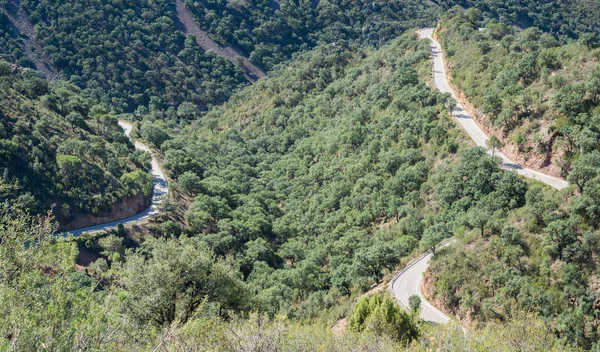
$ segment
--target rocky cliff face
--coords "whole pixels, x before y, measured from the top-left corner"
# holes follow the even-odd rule
[[[67,231],[105,223],[118,220],[125,219],[140,213],[149,207],[151,203],[151,197],[147,197],[140,193],[136,196],[124,198],[117,202],[109,211],[103,212],[97,215],[89,214],[80,214],[74,217],[76,219],[63,219],[57,218],[59,225],[59,231]]]

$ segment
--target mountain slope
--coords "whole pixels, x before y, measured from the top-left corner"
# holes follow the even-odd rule
[[[551,0],[519,0],[515,1],[467,0],[433,0],[447,10],[456,4],[465,7],[475,7],[481,10],[487,18],[496,18],[505,23],[523,28],[534,26],[565,40],[572,38],[585,38],[598,41],[600,37],[600,20],[597,15],[600,11],[600,2],[592,0],[586,0],[582,1],[574,0],[559,1]]]
[[[51,86],[33,70],[23,70],[0,60],[0,143],[2,183],[13,185],[1,195],[2,199],[15,199],[26,209],[35,213],[46,213],[53,203],[57,205],[54,212],[62,224],[66,224],[76,216],[87,214],[98,214],[109,209],[124,198],[142,195],[149,197],[151,190],[151,181],[146,176],[147,156],[134,152],[133,145],[122,134],[115,118],[89,100],[81,97],[79,88],[64,82],[58,82]]]
[[[600,151],[599,138],[600,95],[598,87],[600,82],[600,53],[585,44],[576,42],[561,45],[549,35],[533,28],[516,33],[502,24],[489,24],[484,31],[477,31],[474,23],[460,13],[441,21],[438,33],[446,54],[446,59],[453,82],[464,98],[472,104],[474,116],[483,126],[505,142],[503,151],[519,163],[565,178],[571,171],[580,156]]]

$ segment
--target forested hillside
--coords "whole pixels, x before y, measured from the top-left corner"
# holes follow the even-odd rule
[[[55,213],[63,223],[82,213],[97,214],[108,209],[122,198],[143,193],[148,197],[151,190],[151,179],[145,170],[149,162],[149,156],[135,152],[131,143],[118,126],[116,117],[107,114],[105,109],[80,95],[80,89],[69,83],[58,82],[51,86],[33,70],[21,69],[0,60],[0,167],[3,183],[12,186],[0,191],[0,200],[12,199],[26,210],[35,213],[45,213],[56,203]]]
[[[435,256],[427,277],[428,293],[449,312],[458,316],[473,327],[487,322],[513,320],[515,311],[524,310],[538,314],[557,337],[565,343],[589,349],[597,348],[600,335],[597,322],[600,314],[597,260],[599,244],[598,177],[600,170],[597,129],[598,112],[597,91],[600,74],[597,55],[588,43],[575,42],[561,46],[553,37],[533,27],[518,33],[503,24],[490,22],[482,32],[477,29],[478,13],[470,9],[465,14],[455,11],[441,21],[437,33],[442,43],[453,80],[476,110],[482,111],[479,121],[505,139],[507,153],[513,153],[568,178],[573,187],[557,192],[535,185],[528,186],[517,208],[509,212],[490,208],[483,200],[464,218],[463,229],[454,232],[459,242],[443,255]]]
[[[132,112],[140,106],[151,111],[165,111],[171,106],[170,116],[175,117],[176,110],[182,102],[192,103],[203,109],[208,106],[223,103],[235,89],[246,82],[242,72],[230,61],[211,53],[204,53],[192,38],[187,38],[174,26],[172,2],[136,0],[124,3],[120,1],[73,1],[63,2],[26,0],[21,3],[36,26],[35,35],[54,66],[61,71],[65,79],[85,89],[85,94],[120,111]]]
[[[410,28],[432,26],[438,17],[438,10],[425,2],[416,0],[396,1],[375,0],[367,3],[362,1],[352,0],[313,1],[307,0],[259,1],[255,2],[218,0],[198,1],[187,0],[185,4],[196,16],[201,27],[221,42],[231,44],[241,49],[255,63],[269,70],[276,64],[287,60],[293,53],[313,47],[318,43],[336,43],[341,46],[350,43],[357,46],[370,45],[379,46],[396,37]]]
[[[314,314],[328,299],[325,295],[349,294],[352,287],[380,281],[386,270],[393,269],[400,259],[417,247],[427,221],[443,227],[447,219],[433,217],[434,213],[422,208],[426,198],[420,190],[437,169],[455,158],[458,143],[447,114],[448,98],[428,88],[419,81],[415,65],[427,66],[428,46],[417,42],[414,35],[406,35],[369,57],[367,51],[356,54],[330,44],[302,56],[267,80],[236,96],[232,102],[208,114],[200,121],[161,145],[165,167],[183,191],[194,199],[185,216],[184,233],[200,237],[216,254],[224,256],[234,254],[243,274],[257,294],[256,304],[272,314],[282,311],[300,315]],[[373,224],[395,221],[403,217],[400,229],[392,231],[373,231]]]
[[[543,0],[519,0],[515,1],[479,0],[433,0],[447,10],[457,4],[466,8],[474,7],[482,11],[487,18],[495,18],[507,24],[525,28],[533,26],[566,40],[570,38],[579,38],[592,41],[600,41],[600,19],[598,15],[600,11],[600,3],[596,1],[587,1],[569,0],[565,1]]]
[[[84,89],[84,94],[104,103],[120,112],[152,112],[159,119],[180,119],[176,111],[182,103],[194,104],[200,109],[224,103],[236,89],[247,83],[238,62],[201,49],[192,36],[187,37],[178,28],[175,1],[163,0],[157,1],[137,0],[124,3],[120,1],[82,1],[76,0],[64,2],[22,0],[21,5],[35,26],[35,36],[53,65],[61,72],[63,78]],[[382,1],[365,4],[354,1],[321,2],[317,5],[309,1],[284,1],[275,9],[266,0],[254,4],[239,2],[230,4],[226,1],[188,2],[186,6],[195,12],[199,21],[198,25],[223,44],[237,47],[255,63],[268,70],[290,58],[293,53],[306,50],[321,42],[336,43],[343,45],[356,42],[358,46],[385,43],[409,28],[434,25],[437,15],[436,8],[416,0],[389,3]],[[8,59],[21,60],[20,56],[11,55]],[[197,118],[200,111],[192,111],[192,117]],[[3,21],[0,15],[0,34]]]
[[[519,161],[558,176],[565,177],[579,164],[584,163],[594,165],[599,151],[600,127],[600,49],[594,49],[591,43],[579,41],[561,45],[550,35],[532,27],[519,33],[501,23],[489,23],[484,31],[478,31],[476,21],[473,17],[455,14],[441,21],[438,33],[446,53],[446,58],[454,83],[474,107],[481,123],[490,128],[505,142],[504,151]],[[576,171],[568,180],[582,187],[586,177]],[[467,14],[475,15],[472,11]]]
[[[99,349],[172,350],[185,345],[207,350],[240,350],[257,343],[293,350],[384,350],[438,348],[456,344],[510,348],[515,345],[565,350],[535,315],[514,311],[531,328],[525,331],[515,325],[491,323],[487,330],[474,332],[467,341],[459,327],[433,331],[382,293],[359,300],[352,314],[348,307],[351,298],[375,285],[415,251],[436,247],[439,241],[469,227],[480,228],[488,213],[493,215],[493,221],[504,224],[510,214],[520,214],[532,189],[514,173],[502,171],[497,160],[469,143],[450,118],[450,98],[426,86],[422,80],[430,78],[429,45],[409,32],[379,50],[352,51],[329,44],[300,55],[287,66],[234,96],[233,100],[181,131],[146,121],[141,123],[137,131],[164,153],[164,166],[176,182],[172,191],[193,199],[182,221],[169,211],[154,225],[153,234],[136,248],[125,250],[127,230],[121,229],[112,234],[82,237],[80,243],[93,248],[96,240],[104,255],[83,272],[74,271],[75,244],[67,239],[52,243],[46,235],[52,232],[51,223],[28,216],[3,204],[1,227],[15,223],[0,244],[0,312],[1,346],[14,346]],[[349,330],[334,336],[323,333],[336,319],[349,317]]]
[[[597,2],[440,0],[441,7],[475,6],[466,12],[454,7],[443,16],[434,34],[441,42],[449,73],[462,101],[486,131],[500,138],[492,143],[519,163],[568,179],[570,185],[560,191],[502,168],[502,159],[475,145],[452,115],[455,100],[434,88],[430,42],[418,39],[415,28],[434,26],[443,10],[428,1],[286,0],[186,0],[111,0],[0,0],[0,9],[10,6],[9,17],[0,12],[0,351],[182,351],[414,351],[437,350],[560,351],[600,349],[600,143],[600,49],[596,48]],[[55,236],[57,230],[102,214],[132,200],[146,207],[152,193],[149,153],[137,151],[118,125],[118,117],[132,121],[131,137],[146,142],[168,179],[167,197],[156,197],[151,216],[112,229],[71,237]],[[455,319],[443,326],[420,319],[421,298],[410,295],[406,310],[387,292],[392,275],[426,250],[434,256],[422,282],[426,297]],[[50,82],[30,66],[34,41],[61,77]],[[33,38],[11,30],[18,5],[35,26]],[[251,85],[247,59],[268,74]],[[221,50],[204,52],[202,38]],[[520,31],[510,25],[540,26]]]
[[[0,59],[16,63],[23,67],[33,67],[33,63],[27,59],[20,45],[16,36],[10,25],[8,18],[2,9],[0,9]]]

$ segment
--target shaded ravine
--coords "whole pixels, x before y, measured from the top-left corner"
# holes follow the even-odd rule
[[[211,50],[215,52],[215,53],[228,59],[237,65],[241,63],[245,72],[246,79],[253,82],[260,78],[267,76],[262,70],[245,57],[237,50],[229,46],[221,46],[213,40],[206,31],[202,30],[196,22],[196,20],[190,10],[186,8],[183,0],[176,0],[176,13],[178,21],[177,25],[181,31],[187,34],[191,34],[195,37],[198,44],[203,50],[207,51]]]
[[[428,251],[414,260],[396,275],[392,280],[391,289],[395,297],[404,307],[408,308],[410,295],[417,295],[421,300],[421,311],[420,315],[423,320],[438,323],[448,323],[450,318],[427,301],[421,291],[421,284],[424,274],[433,255],[432,251]],[[431,40],[431,51],[433,76],[435,85],[442,93],[450,93],[459,102],[448,82],[440,43],[432,38],[434,29],[421,29],[418,36]],[[502,160],[502,167],[507,170],[512,170],[523,176],[535,179],[559,190],[568,187],[568,183],[564,180],[526,168],[514,162],[501,153],[496,153]],[[461,105],[457,104],[451,113],[474,141],[476,145],[486,148],[488,137]],[[445,246],[453,242],[452,240],[442,245]]]
[[[148,147],[139,141],[135,141],[135,148],[139,150],[150,152],[152,154],[151,167],[151,171],[153,178],[153,193],[150,206],[142,212],[136,215],[123,219],[79,229],[64,232],[60,234],[64,236],[70,234],[78,236],[85,232],[93,232],[111,229],[120,224],[124,225],[134,223],[153,217],[159,212],[158,207],[164,196],[166,196],[168,192],[168,187],[166,178],[157,160]],[[123,129],[125,134],[129,136],[133,128],[130,122],[120,120],[119,124]]]
[[[31,21],[20,5],[18,0],[8,0],[5,12],[12,28],[17,36],[21,39],[23,49],[28,58],[36,65],[37,69],[43,73],[46,79],[51,81],[59,78],[59,74],[57,72],[51,65],[49,60],[43,52],[41,47],[34,37],[33,25]]]

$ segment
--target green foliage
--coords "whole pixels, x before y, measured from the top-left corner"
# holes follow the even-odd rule
[[[184,324],[197,313],[199,308],[216,309],[221,315],[230,310],[238,311],[247,307],[248,302],[245,295],[245,286],[241,281],[234,264],[230,259],[217,259],[198,238],[181,237],[168,239],[152,239],[145,241],[135,253],[129,254],[123,269],[122,277],[126,302],[124,306],[125,313],[139,326],[151,325],[166,327],[175,322]]]
[[[153,178],[149,172],[140,170],[136,170],[136,171],[125,173],[121,176],[120,180],[124,187],[129,191],[126,192],[130,195],[135,195],[141,192],[143,194],[148,197],[152,195],[153,185]]]
[[[585,44],[572,41],[561,45],[548,34],[532,26],[519,33],[499,22],[489,21],[483,31],[478,31],[467,15],[454,11],[441,21],[439,33],[444,49],[448,51],[457,48],[456,55],[447,57],[454,84],[466,95],[470,103],[482,109],[486,115],[481,122],[497,131],[496,135],[503,136],[502,140],[492,136],[488,141],[493,153],[504,144],[513,144],[524,159],[534,164],[543,165],[551,173],[566,177],[572,169],[573,162],[585,154],[600,150],[598,143],[600,125],[598,115],[600,72],[598,60],[594,59],[590,48]]]
[[[103,339],[111,334],[112,329],[107,322],[108,312],[103,310],[104,295],[95,291],[96,280],[74,270],[77,248],[74,243],[63,240],[53,241],[52,234],[57,228],[50,217],[32,216],[21,210],[18,204],[0,203],[0,349],[29,351],[40,350],[70,350],[78,348],[99,349]]]
[[[354,258],[353,267],[355,273],[361,277],[365,277],[369,279],[375,279],[376,283],[379,284],[381,280],[384,269],[392,270],[399,262],[398,254],[393,250],[391,246],[381,243],[377,243],[377,244],[368,248],[363,248],[358,250]]]
[[[421,300],[419,296],[415,295],[411,295],[409,298],[409,307],[410,311],[414,314],[418,314],[420,310],[421,304]]]
[[[178,179],[178,183],[179,187],[189,195],[194,195],[198,193],[202,189],[201,178],[192,171],[185,171]]]
[[[382,294],[372,294],[361,298],[356,304],[353,312],[348,324],[349,330],[359,332],[366,331],[381,335],[391,336],[399,341],[406,343],[414,339],[418,336],[418,330],[416,325],[411,316],[404,310],[392,299],[386,295]]]
[[[169,134],[165,130],[164,126],[157,124],[149,122],[142,123],[141,132],[141,136],[146,140],[158,148],[160,148],[162,144],[170,138]]]
[[[139,170],[141,162],[132,162],[129,157],[133,154],[134,146],[123,134],[114,116],[94,113],[102,109],[93,108],[93,101],[82,97],[80,89],[66,82],[55,82],[51,85],[39,78],[35,71],[29,70],[11,69],[8,74],[0,77],[1,86],[4,93],[0,94],[0,169],[4,182],[16,185],[3,198],[17,199],[33,213],[44,214],[55,204],[59,205],[53,210],[61,224],[67,223],[81,213],[99,213],[107,210],[123,197],[144,192],[148,196],[151,191],[151,178],[148,184],[148,172]],[[135,184],[125,185],[130,179],[135,176]]]
[[[186,2],[186,6],[196,15],[199,24],[221,42],[230,44],[242,50],[256,64],[270,70],[277,64],[291,57],[293,53],[314,47],[318,43],[334,43],[341,46],[350,43],[361,45],[382,45],[410,28],[430,26],[434,24],[437,12],[435,8],[417,1],[406,1],[400,3],[377,0],[366,6],[360,1],[353,0],[329,1],[318,6],[310,1],[295,0],[276,6],[276,11],[268,1],[257,2],[251,6],[246,3],[221,0],[211,0],[204,2]]]
[[[165,154],[164,167],[185,192],[196,197],[184,214],[186,234],[200,236],[217,255],[234,255],[244,276],[256,293],[257,307],[271,315],[281,312],[306,317],[323,308],[340,292],[349,295],[354,289],[367,287],[373,282],[378,283],[418,246],[424,224],[424,214],[434,211],[420,207],[433,191],[428,179],[438,171],[433,165],[447,165],[450,145],[457,139],[457,131],[451,128],[447,113],[448,97],[431,90],[419,82],[415,66],[427,62],[429,47],[418,42],[413,34],[407,34],[379,50],[355,54],[344,48],[323,46],[297,57],[290,66],[272,73],[271,77],[240,93],[229,103],[208,113],[204,118],[179,132],[175,129],[166,131],[173,137],[160,145]],[[374,232],[373,223],[401,220],[402,226]],[[323,296],[333,285],[337,288]]]
[[[144,111],[155,112],[166,111],[168,107],[176,107],[169,114],[169,119],[188,119],[197,117],[196,113],[185,105],[190,103],[204,107],[224,102],[236,88],[244,84],[243,73],[231,62],[213,53],[205,53],[193,39],[187,39],[177,28],[174,20],[170,1],[158,1],[136,0],[124,3],[119,1],[74,1],[63,3],[48,1],[22,1],[21,5],[28,14],[35,26],[35,36],[53,66],[60,70],[64,78],[83,88],[85,95],[112,106],[119,111],[133,112],[139,107]]]
[[[21,66],[26,67],[33,68],[35,65],[28,59],[23,51],[17,38],[4,11],[0,5],[0,58],[7,61],[17,63]],[[1,77],[4,74],[0,74]]]
[[[594,212],[594,207],[588,208],[590,213],[584,212],[588,194],[572,196],[565,204],[562,196],[539,186],[532,186],[526,193],[527,207],[507,212],[495,212],[488,222],[489,234],[486,238],[465,237],[467,243],[461,243],[433,259],[431,266],[436,296],[444,300],[446,308],[472,320],[488,322],[514,318],[515,310],[525,310],[535,312],[548,322],[548,328],[563,341],[588,349],[595,344],[600,336],[589,324],[600,311],[598,306],[590,303],[598,299],[598,292],[590,288],[590,281],[597,277],[597,243],[598,235],[578,213],[588,216]],[[532,225],[523,226],[530,221]]]
[[[579,37],[580,41],[587,43],[593,43],[599,33],[600,23],[596,14],[600,9],[600,5],[594,1],[586,2],[572,0],[564,1],[541,0],[543,1],[524,0],[516,2],[506,1],[478,0],[436,0],[444,9],[448,9],[456,5],[460,5],[466,8],[473,7],[469,11],[477,11],[488,19],[497,19],[506,24],[519,26],[524,28],[534,26],[544,31],[565,39]]]

